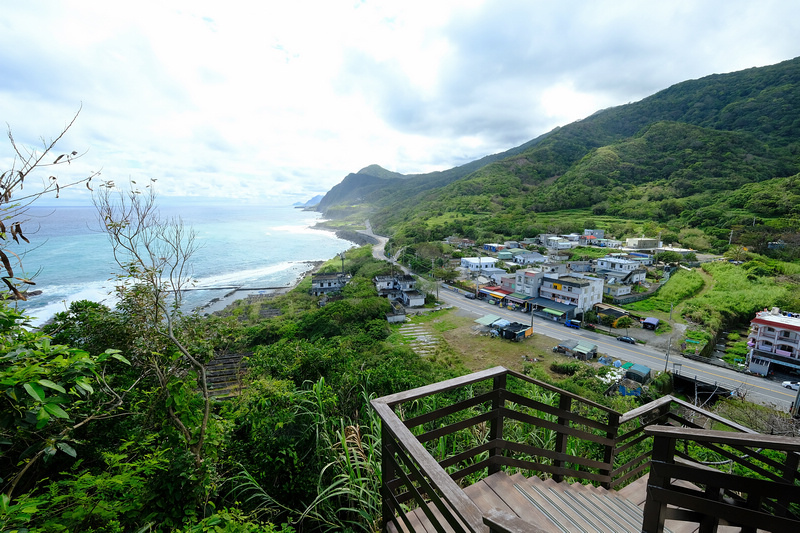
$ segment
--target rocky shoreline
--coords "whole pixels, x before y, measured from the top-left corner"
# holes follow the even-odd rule
[[[227,307],[237,301],[246,299],[250,301],[256,301],[269,298],[287,293],[296,287],[306,276],[319,270],[326,261],[302,261],[306,265],[306,269],[296,277],[292,284],[282,287],[258,289],[234,289],[227,293],[221,297],[213,299],[206,304],[196,309],[198,313],[205,315],[223,313]]]

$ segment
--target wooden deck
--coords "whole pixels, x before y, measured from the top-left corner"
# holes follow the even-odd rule
[[[590,485],[557,483],[550,479],[544,480],[535,477],[527,479],[520,474],[508,475],[501,471],[464,489],[465,494],[474,502],[485,516],[511,516],[521,520],[525,531],[532,533],[640,533],[647,487],[647,476],[643,477],[619,491],[608,490]],[[420,508],[408,514],[412,529],[402,528],[402,532],[434,533],[436,529]],[[673,533],[693,533],[698,531],[698,524],[667,520],[665,531]],[[737,527],[720,526],[718,531],[723,532],[741,531]],[[436,521],[447,532],[455,531],[443,520]],[[398,533],[391,523],[387,528],[389,532]]]
[[[702,531],[767,531],[790,533],[800,532],[800,439],[760,434],[672,396],[663,397],[623,414],[519,373],[499,367],[371,400],[371,404],[382,421],[381,506],[384,531],[501,533],[669,531],[676,533]],[[450,395],[445,402],[431,402],[436,407],[428,409],[414,405],[418,400],[446,393]],[[726,461],[726,468],[713,468],[703,463],[710,457]],[[590,448],[569,446],[577,441],[589,444],[593,452],[587,456],[573,450]],[[503,472],[534,472],[538,476],[529,479]],[[487,477],[468,486],[476,473]],[[721,429],[705,429],[710,420]],[[453,447],[454,441],[470,445]]]

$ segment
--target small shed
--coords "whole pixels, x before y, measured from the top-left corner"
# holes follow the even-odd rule
[[[642,325],[644,329],[655,330],[658,326],[660,322],[659,319],[653,317],[649,317],[645,319],[644,319],[642,323]]]
[[[637,364],[633,364],[626,369],[625,378],[635,381],[638,383],[645,384],[650,380],[651,369],[645,365]]]
[[[495,322],[501,319],[501,317],[497,315],[492,314],[488,314],[474,320],[479,324],[485,326],[491,326]]]
[[[524,324],[517,322],[513,322],[500,329],[502,338],[514,341],[519,341],[532,335],[534,329],[529,325]]]
[[[581,360],[586,360],[594,358],[597,354],[597,345],[581,341],[580,340],[573,350],[575,357]]]

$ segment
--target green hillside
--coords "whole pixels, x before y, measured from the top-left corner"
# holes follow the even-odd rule
[[[392,234],[399,242],[441,238],[455,232],[478,239],[492,234],[520,237],[529,236],[529,231],[546,231],[542,214],[578,209],[587,217],[604,215],[627,220],[656,222],[660,231],[679,233],[696,227],[706,234],[708,246],[717,249],[728,243],[731,228],[748,225],[765,240],[792,236],[797,229],[798,202],[792,202],[800,166],[800,58],[775,65],[688,81],[659,92],[639,102],[600,111],[586,119],[555,130],[512,150],[443,172],[410,176],[393,175],[378,167],[366,174],[351,174],[329,192],[319,207],[330,216],[368,215],[377,229]]]

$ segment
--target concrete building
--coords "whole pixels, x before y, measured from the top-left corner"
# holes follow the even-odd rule
[[[574,307],[576,315],[592,309],[595,304],[602,302],[603,286],[603,279],[577,274],[564,275],[550,274],[545,274],[539,292],[539,297]]]
[[[783,371],[800,370],[800,313],[786,313],[777,308],[766,310],[757,313],[751,321],[751,325],[747,343],[749,349],[747,364],[750,372],[766,375],[777,366]]]
[[[627,285],[644,282],[646,277],[646,271],[639,261],[609,255],[596,260],[595,271],[598,275],[602,275],[609,284],[627,284]]]
[[[542,271],[536,270],[518,270],[515,274],[515,280],[514,291],[522,294],[528,297],[538,297],[544,274]]]
[[[470,257],[466,258],[462,258],[460,266],[470,271],[476,272],[488,268],[494,268],[497,262],[497,259],[490,257]]]
[[[597,239],[604,239],[605,237],[604,230],[596,229],[584,229],[583,235],[586,236],[591,236],[596,238]]]
[[[662,243],[658,239],[652,238],[646,238],[642,237],[640,238],[630,238],[626,239],[626,247],[634,249],[656,249],[661,247]]]
[[[514,262],[521,265],[526,265],[546,262],[547,258],[541,254],[537,252],[528,252],[515,256],[513,259]]]
[[[339,291],[348,283],[351,278],[350,274],[340,273],[318,273],[312,274],[312,284],[311,295],[318,296]]]

